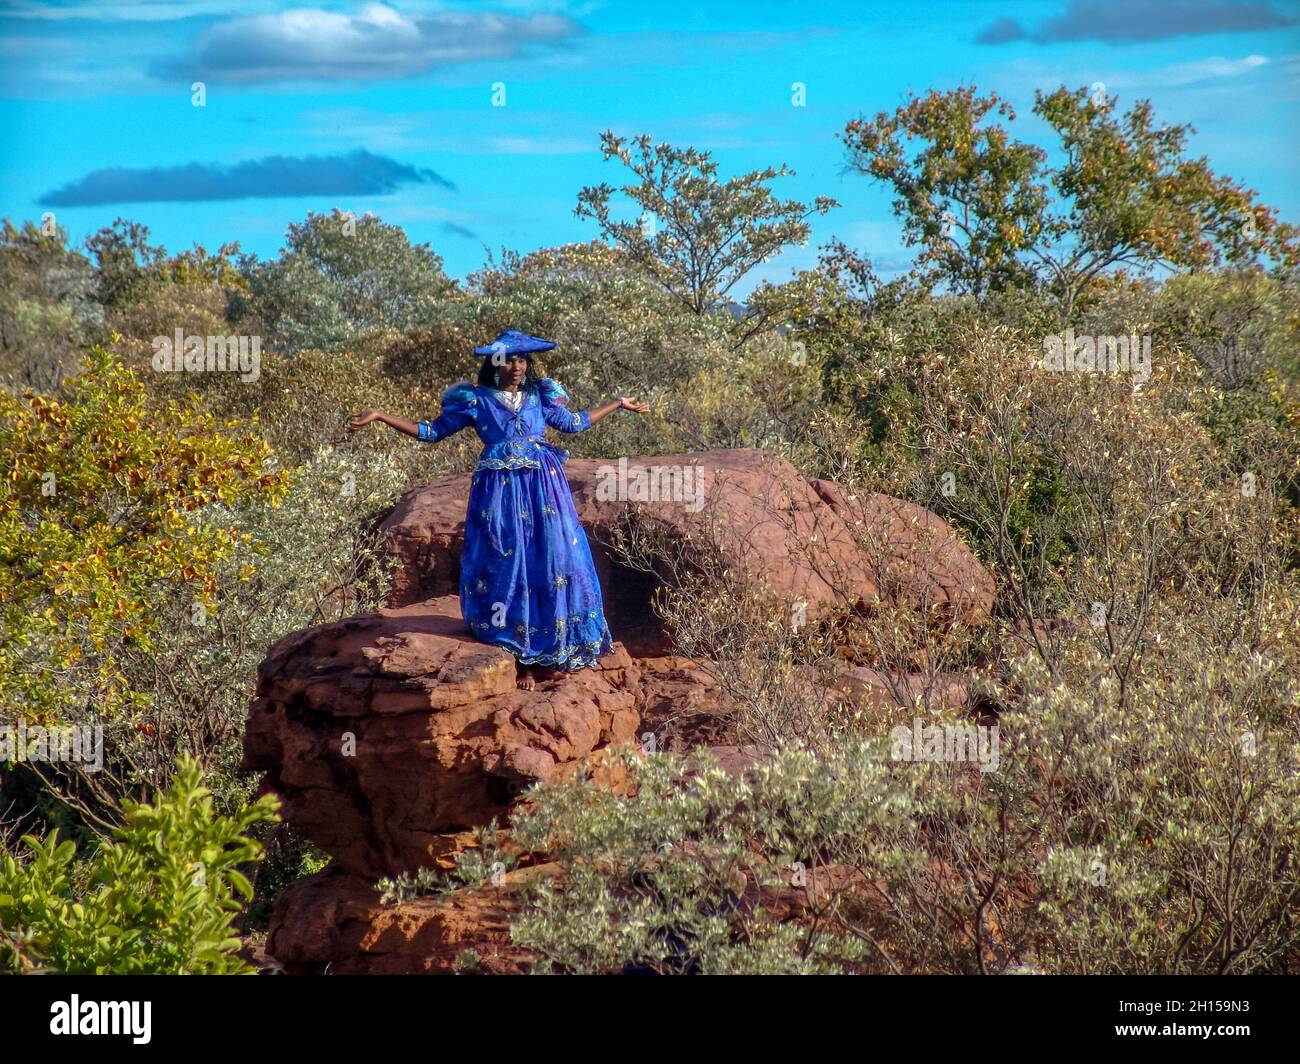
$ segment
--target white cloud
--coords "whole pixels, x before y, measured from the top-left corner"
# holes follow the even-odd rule
[[[188,58],[164,64],[160,73],[217,82],[250,84],[291,81],[343,81],[383,79],[410,76],[441,66],[480,60],[516,58],[529,45],[556,44],[583,34],[583,28],[564,15],[538,14],[526,17],[487,12],[473,13],[447,11],[407,15],[383,4],[371,2],[352,15],[315,8],[301,8],[231,20],[217,25],[202,34]]]
[[[1273,78],[1286,57],[1276,59],[1254,53],[1239,57],[1212,56],[1170,65],[1145,67],[1139,64],[1120,67],[1108,67],[1082,62],[1065,73],[1060,62],[1047,63],[1036,59],[1021,58],[993,67],[980,81],[998,85],[999,94],[1009,99],[1030,98],[1035,89],[1051,91],[1063,84],[1070,87],[1102,84],[1107,92],[1135,98],[1155,90],[1174,89],[1249,91],[1257,80]]]
[[[1269,60],[1266,56],[1253,54],[1237,59],[1214,57],[1168,67],[1143,76],[1138,76],[1140,83],[1168,86],[1186,85],[1214,79],[1234,78],[1268,64]]]

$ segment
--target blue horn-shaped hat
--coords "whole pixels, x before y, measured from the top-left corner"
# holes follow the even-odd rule
[[[481,357],[499,355],[506,358],[519,354],[524,354],[549,350],[557,346],[554,342],[539,337],[528,335],[516,330],[506,330],[499,334],[493,342],[485,346],[474,348],[475,354]]]

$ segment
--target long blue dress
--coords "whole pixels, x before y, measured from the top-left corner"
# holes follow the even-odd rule
[[[546,425],[568,433],[590,428],[587,412],[569,412],[567,392],[551,378],[524,385],[520,411],[513,411],[492,389],[460,382],[443,392],[441,414],[433,421],[419,423],[419,440],[433,443],[472,425],[485,445],[472,478],[461,564],[460,593],[464,621],[476,639],[508,649],[523,665],[541,665],[570,670],[596,665],[597,658],[612,649],[612,637],[604,616],[602,595],[586,534],[579,523],[563,465],[569,453],[542,440]]]

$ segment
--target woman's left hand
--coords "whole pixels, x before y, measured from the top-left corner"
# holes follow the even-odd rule
[[[635,397],[624,396],[619,398],[619,407],[639,414],[645,414],[650,411],[649,404],[639,403]]]

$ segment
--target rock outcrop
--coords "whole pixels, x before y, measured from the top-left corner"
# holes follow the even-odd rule
[[[562,676],[533,692],[517,690],[514,660],[506,651],[474,641],[463,629],[456,599],[443,598],[409,607],[365,615],[291,635],[274,646],[262,666],[245,736],[245,767],[266,771],[263,787],[282,796],[282,816],[349,871],[374,877],[422,868],[447,851],[447,836],[502,816],[520,791],[569,771],[595,751],[633,739],[640,719],[636,704],[643,695],[638,668],[621,645],[601,660],[600,667]]]
[[[479,970],[491,974],[523,974],[529,970],[530,957],[510,941],[509,919],[516,910],[518,890],[536,877],[558,872],[554,864],[512,870],[501,885],[478,891],[460,891],[443,899],[419,898],[399,904],[383,904],[371,881],[333,867],[290,885],[278,901],[268,949],[287,974],[444,974],[458,971],[461,956],[472,949]]]
[[[264,772],[263,788],[282,796],[282,817],[334,858],[327,870],[289,885],[276,903],[266,950],[287,972],[447,972],[471,949],[482,971],[525,972],[530,961],[510,941],[508,924],[518,890],[534,876],[556,874],[554,864],[520,868],[490,889],[383,906],[373,884],[380,877],[447,865],[475,827],[507,821],[523,789],[589,766],[603,786],[625,787],[619,760],[605,753],[650,731],[661,751],[712,747],[726,770],[742,773],[766,756],[757,747],[733,746],[724,726],[726,707],[706,668],[666,653],[661,636],[643,624],[654,577],[625,570],[603,544],[638,501],[610,496],[600,462],[574,460],[567,467],[580,515],[592,538],[614,634],[623,638],[597,667],[543,681],[532,692],[516,689],[514,659],[504,651],[475,641],[463,628],[456,594],[469,476],[446,477],[406,494],[383,526],[399,565],[391,608],[288,635],[273,647],[261,667],[245,737],[245,766]],[[627,467],[699,466],[705,470],[703,505],[671,499],[646,504],[670,536],[705,544],[769,590],[806,601],[811,615],[835,602],[862,608],[894,598],[944,607],[950,617],[978,621],[992,606],[992,580],[944,522],[923,509],[880,496],[854,497],[833,483],[803,480],[789,463],[754,450],[632,459]],[[921,680],[847,667],[835,686],[839,697],[878,708],[900,691],[914,698]],[[939,703],[959,704],[966,694],[961,678],[951,676],[930,692]]]
[[[807,603],[810,620],[831,603],[862,607],[900,597],[944,607],[951,616],[975,623],[987,615],[994,597],[990,575],[940,518],[916,505],[876,494],[854,495],[828,481],[803,479],[787,460],[760,450],[740,449],[608,461],[572,459],[565,465],[580,519],[588,532],[606,596],[607,613],[617,633],[627,626],[641,636],[654,579],[622,566],[609,548],[615,528],[634,510],[652,517],[669,536],[683,543],[690,534],[778,596]],[[436,596],[457,594],[470,475],[446,476],[405,494],[382,527],[398,564],[390,605],[399,606]],[[664,491],[676,484],[689,485],[689,490]],[[694,469],[689,477],[671,472]]]

